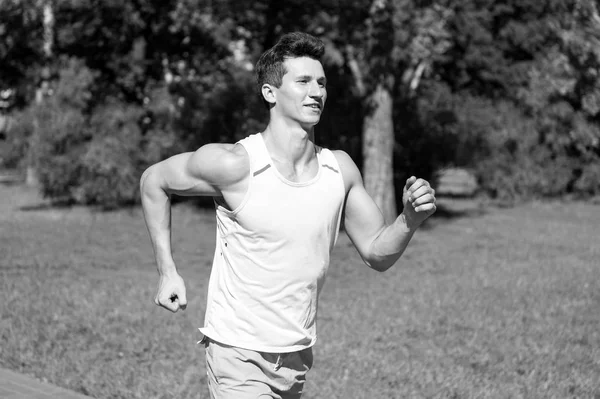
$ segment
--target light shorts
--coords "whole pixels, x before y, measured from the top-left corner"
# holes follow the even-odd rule
[[[313,361],[312,348],[290,353],[275,353],[259,352],[226,345],[204,337],[203,342],[205,346],[208,384],[211,399],[299,399],[302,394],[307,372],[311,369]]]

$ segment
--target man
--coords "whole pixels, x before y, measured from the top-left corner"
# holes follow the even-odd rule
[[[434,191],[426,181],[412,177],[407,180],[403,197],[404,210],[392,225],[386,226],[380,210],[365,190],[358,168],[344,151],[331,151],[314,145],[314,127],[319,121],[327,97],[325,73],[319,60],[324,52],[323,42],[307,34],[294,33],[283,36],[277,44],[262,55],[256,66],[257,78],[263,100],[269,109],[270,119],[265,131],[250,136],[235,144],[208,144],[192,153],[179,154],[148,168],[141,178],[142,203],[160,275],[156,304],[174,312],[187,306],[185,286],[172,258],[170,242],[170,194],[214,196],[217,220],[217,242],[209,285],[204,327],[200,329],[204,335],[209,389],[212,398],[300,398],[306,374],[312,365],[312,347],[316,340],[316,318],[318,297],[329,263],[329,257],[341,223],[367,265],[378,271],[386,271],[401,256],[415,231],[436,209]]]

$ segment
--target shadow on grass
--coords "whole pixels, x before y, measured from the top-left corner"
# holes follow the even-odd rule
[[[136,204],[105,205],[92,204],[84,205],[79,204],[71,199],[67,199],[63,200],[55,200],[41,201],[19,206],[18,210],[26,212],[31,211],[69,210],[75,209],[77,208],[86,209],[93,213],[100,213],[121,210],[131,210],[135,208]]]
[[[17,208],[21,211],[40,211],[56,209],[60,209],[62,210],[72,208],[74,204],[68,201],[59,202],[43,202],[31,204],[24,205]]]

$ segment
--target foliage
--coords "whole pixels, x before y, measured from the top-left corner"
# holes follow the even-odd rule
[[[599,122],[593,114],[586,113],[583,104],[595,104],[595,79],[598,70],[592,44],[597,34],[594,3],[589,1],[560,1],[548,0],[544,2],[524,1],[505,1],[463,2],[451,4],[453,15],[448,24],[453,42],[449,58],[438,63],[439,79],[451,88],[457,124],[452,124],[450,132],[455,131],[460,142],[475,137],[468,160],[463,156],[454,159],[452,163],[469,165],[476,170],[482,187],[491,197],[510,202],[520,199],[542,196],[557,196],[571,193],[588,194],[598,193],[598,189],[588,177],[579,182],[580,176],[594,176],[595,171],[585,172],[596,163],[598,150],[595,146]]]
[[[198,9],[194,12],[186,12],[185,2],[168,2],[155,7],[151,2],[90,2],[55,2],[56,26],[56,52],[60,60],[52,66],[56,76],[50,96],[30,107],[35,122],[28,133],[26,120],[19,120],[13,132],[28,139],[31,150],[30,159],[35,161],[43,193],[51,198],[86,204],[98,204],[109,207],[137,202],[137,183],[144,168],[176,152],[190,149],[210,141],[231,141],[240,129],[257,129],[257,118],[248,117],[252,110],[250,97],[251,75],[229,58],[228,40],[222,39],[223,27],[218,25],[201,2],[187,2]]]
[[[60,77],[54,89],[54,94],[46,100],[32,105],[31,112],[33,119],[33,130],[30,135],[30,148],[29,153],[33,158],[44,195],[65,200],[70,200],[72,187],[76,186],[79,179],[81,166],[79,161],[85,152],[86,143],[91,139],[91,134],[87,127],[86,109],[91,98],[90,89],[94,81],[94,75],[90,70],[82,66],[80,61],[75,59],[65,59],[63,66],[60,71]]]
[[[141,118],[141,109],[133,106],[124,106],[118,103],[104,106],[94,112],[89,123],[89,129],[95,132],[81,159],[79,181],[73,193],[73,197],[78,203],[91,204],[97,203],[109,207],[135,202],[138,196],[138,185],[139,175],[136,166],[137,152],[144,149],[140,144],[142,137],[137,121]]]
[[[17,122],[8,134],[2,158],[5,167],[32,163],[57,170],[41,170],[47,196],[69,196],[72,201],[126,203],[137,199],[125,188],[144,166],[178,151],[190,151],[207,142],[230,142],[264,127],[267,115],[256,95],[252,67],[260,53],[286,31],[303,30],[321,37],[326,45],[325,67],[328,78],[329,102],[317,131],[319,144],[345,149],[362,166],[362,134],[373,105],[368,96],[380,83],[393,93],[395,183],[400,187],[405,176],[415,173],[427,177],[442,166],[465,166],[477,171],[481,185],[489,195],[506,201],[541,196],[599,194],[598,166],[600,154],[599,18],[597,2],[590,0],[479,0],[424,2],[412,0],[329,0],[320,2],[259,0],[243,4],[233,0],[99,1],[50,1],[55,15],[53,57],[45,59],[42,2],[33,0],[0,1],[0,90],[13,89],[16,93],[12,115]],[[78,59],[78,68],[93,77],[84,90],[66,79],[64,59]],[[34,104],[34,94],[42,79],[64,91],[60,100],[46,97],[42,104]],[[122,187],[122,193],[107,194],[103,187]],[[72,79],[86,80],[73,69]]]
[[[506,29],[515,42],[518,33],[521,40],[520,53],[529,52],[525,79],[519,82],[514,81],[514,88],[507,90],[509,98],[525,112],[508,111],[510,107],[496,107],[503,126],[508,128],[496,129],[497,124],[491,123],[487,142],[488,156],[482,162],[485,167],[480,175],[483,184],[493,196],[512,200],[540,196],[557,196],[567,194],[592,195],[600,192],[600,184],[594,183],[600,154],[600,128],[597,117],[599,109],[595,105],[600,95],[596,77],[600,71],[600,56],[594,43],[600,43],[598,35],[600,20],[594,2],[581,0],[567,4],[560,2],[550,2],[545,9],[530,5],[530,15],[538,15],[539,21],[528,28],[513,21]],[[546,51],[538,51],[542,43]],[[484,170],[494,170],[492,176]]]
[[[540,144],[550,149],[559,160],[563,159],[572,176],[562,192],[577,192],[581,194],[600,194],[600,181],[596,179],[600,160],[600,79],[600,19],[597,2],[586,0],[577,0],[569,12],[558,15],[552,22],[553,33],[559,38],[558,45],[553,46],[546,55],[540,55],[535,66],[531,71],[529,89],[523,93],[523,98],[536,122],[536,129],[540,134]]]
[[[409,173],[430,178],[436,170],[450,164],[455,164],[461,166],[468,166],[471,159],[469,150],[478,144],[473,137],[458,131],[457,120],[462,112],[454,106],[456,100],[449,87],[442,82],[430,79],[426,79],[422,82],[417,99],[405,98],[398,102],[395,112],[395,118],[398,126],[396,130],[396,164],[399,171],[412,171]],[[404,173],[396,177],[401,181],[409,177]]]
[[[27,110],[33,116],[33,122],[21,120],[16,131],[31,128],[30,136],[31,153],[35,160],[42,191],[45,196],[62,201],[98,205],[106,208],[135,203],[138,199],[138,183],[141,172],[151,164],[180,151],[173,133],[168,134],[167,110],[161,109],[161,104],[150,104],[147,110],[134,104],[124,104],[114,98],[92,108],[92,94],[97,83],[97,76],[78,59],[70,58],[61,63],[58,80],[54,86],[54,94]],[[148,124],[149,113],[156,119],[147,129],[141,128]],[[160,132],[155,131],[156,127],[160,127]]]
[[[558,157],[549,149],[540,145],[533,121],[523,117],[522,111],[510,102],[488,100],[480,98],[466,98],[460,105],[462,117],[459,123],[459,129],[465,129],[480,145],[473,149],[475,155],[471,154],[471,160],[475,160],[473,167],[485,192],[504,203],[510,203],[520,199],[533,197],[537,195],[554,196],[561,194],[571,177],[571,173],[565,158]]]
[[[22,107],[33,98],[34,89],[39,79],[39,72],[40,62],[43,58],[42,53],[42,39],[43,33],[41,21],[41,13],[35,6],[35,0],[0,1],[0,61],[0,90],[15,90],[14,98],[10,100],[17,106]]]
[[[12,112],[10,123],[5,134],[5,141],[0,154],[0,165],[5,168],[18,169],[22,167],[25,163],[30,145],[29,140],[34,129],[33,120],[30,108]]]

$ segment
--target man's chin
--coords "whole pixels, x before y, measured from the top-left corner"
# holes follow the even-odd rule
[[[305,129],[309,129],[312,128],[318,124],[320,120],[318,119],[315,121],[305,121],[301,122],[301,126]]]
[[[317,125],[320,121],[320,119],[321,115],[319,115],[315,116],[307,117],[303,122],[303,124],[308,124],[312,126],[313,126]]]

